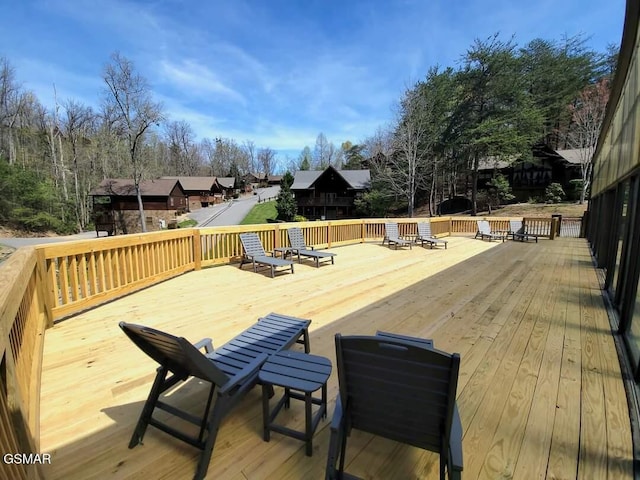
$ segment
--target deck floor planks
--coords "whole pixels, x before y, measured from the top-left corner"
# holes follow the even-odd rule
[[[607,478],[622,478],[633,473],[633,465],[629,460],[632,456],[632,450],[630,450],[630,433],[628,426],[630,421],[628,407],[623,385],[619,380],[621,376],[621,371],[615,346],[612,342],[607,341],[606,335],[598,335],[596,340],[599,353],[603,385],[606,419],[605,425],[607,438]],[[594,271],[586,271],[588,291],[587,297],[590,302],[590,309],[593,314],[594,325],[598,332],[608,332],[611,327],[603,304],[603,300],[599,293],[599,282]]]
[[[574,440],[579,437],[580,427],[580,409],[575,407],[575,399],[580,397],[581,360],[580,329],[579,277],[578,260],[574,250],[570,255],[570,269],[569,281],[567,285],[567,305],[560,376],[558,390],[557,407],[553,429],[547,473],[549,478],[560,479],[575,479],[577,475],[579,444]]]
[[[557,264],[562,267],[555,277],[560,280],[555,284],[552,292],[553,298],[553,307],[550,317],[540,319],[549,323],[549,329],[539,370],[536,376],[537,380],[530,411],[528,417],[521,449],[514,473],[514,478],[544,478],[546,474],[557,405],[549,399],[557,398],[562,360],[562,355],[566,325],[566,314],[571,272],[570,265],[570,259],[565,256],[563,259],[568,265]]]
[[[198,451],[150,427],[143,445],[130,450],[126,446],[151,383],[155,365],[129,342],[115,325],[123,319],[157,327],[193,340],[212,335],[215,346],[223,343],[264,314],[276,311],[311,319],[311,351],[335,361],[334,333],[373,333],[378,329],[432,337],[438,349],[463,352],[458,396],[464,430],[465,478],[496,478],[494,470],[482,471],[493,439],[509,439],[516,430],[522,447],[504,449],[496,471],[508,465],[539,473],[542,463],[549,461],[548,478],[573,478],[556,474],[577,469],[578,458],[586,478],[593,462],[603,455],[611,478],[631,478],[631,442],[626,403],[615,352],[595,275],[584,239],[543,240],[537,244],[483,242],[466,238],[451,238],[448,250],[392,250],[371,243],[330,249],[338,254],[335,266],[296,265],[296,274],[271,278],[232,266],[216,267],[184,275],[59,323],[46,334],[42,405],[42,449],[54,453],[53,466],[47,467],[50,478],[192,478]],[[259,388],[252,391],[222,425],[207,479],[323,478],[337,379],[335,371],[329,382],[329,418],[320,424],[314,438],[314,456],[304,456],[304,443],[274,434],[270,443],[262,442]],[[347,454],[350,472],[369,478],[438,478],[438,456],[354,431]],[[590,374],[600,378],[601,389],[589,389],[595,403],[599,392],[606,432],[602,451],[593,460],[590,449],[580,444],[584,428],[593,428],[575,421],[581,410],[579,392],[585,375],[580,366],[587,347],[599,367]],[[504,403],[493,392],[520,383],[524,398],[517,400],[525,421],[499,421]],[[182,404],[201,403],[207,389],[191,382],[171,395]],[[563,340],[553,339],[557,328],[563,301],[566,305],[566,324]],[[586,321],[593,324],[592,337],[581,337],[575,326],[588,330],[581,315],[586,308],[592,309]],[[301,427],[303,419],[296,406],[287,419],[288,426]],[[545,429],[540,446],[532,426],[539,415]],[[554,378],[558,378],[557,398],[546,398]],[[74,410],[72,422],[65,422],[60,410]],[[547,452],[548,459],[533,458],[532,450]],[[558,408],[551,426],[548,413],[558,401]],[[504,378],[503,365],[508,365],[509,378]]]
[[[491,478],[510,477],[513,473],[520,444],[520,433],[529,410],[522,407],[532,401],[527,389],[529,385],[528,379],[537,357],[537,350],[531,347],[532,338],[535,342],[536,336],[545,333],[537,329],[537,318],[550,293],[554,271],[545,264],[546,269],[539,284],[535,286],[537,301],[531,301],[522,314],[521,320],[510,338],[496,340],[494,349],[503,352],[493,369],[493,375],[485,383],[487,390],[475,415],[465,434],[465,441],[472,435],[475,445],[469,454],[469,467],[465,464],[465,471],[473,478]]]

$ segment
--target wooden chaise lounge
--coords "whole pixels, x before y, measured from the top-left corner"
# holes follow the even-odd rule
[[[447,240],[446,240],[432,236],[430,222],[426,221],[427,222],[417,222],[417,228],[418,234],[416,238],[416,242],[420,241],[422,246],[427,242],[431,248],[440,244],[447,248]]]
[[[120,322],[120,326],[126,335],[143,351],[160,364],[153,384],[130,441],[129,448],[133,448],[142,442],[148,425],[158,428],[172,436],[201,450],[194,479],[202,479],[206,474],[220,425],[225,416],[258,381],[259,370],[269,356],[299,343],[304,345],[305,352],[309,353],[308,327],[311,321],[275,313],[271,313],[222,346],[214,350],[212,339],[206,338],[194,344],[182,337],[178,337],[148,327]],[[206,404],[201,419],[162,398],[161,394],[183,381],[187,381],[192,376],[211,384]],[[200,432],[195,436],[177,428],[174,418],[165,423],[153,415],[157,408],[164,411],[163,417],[167,414],[198,426]]]
[[[319,267],[320,260],[330,260],[332,265],[334,262],[335,253],[326,251],[317,251],[312,248],[307,247],[302,230],[296,226],[287,230],[290,246],[291,253],[298,256],[298,264],[301,260],[301,256],[309,257],[315,260],[316,267]]]
[[[257,265],[264,265],[270,268],[271,277],[273,278],[275,274],[275,269],[281,267],[290,268],[292,275],[294,272],[294,262],[284,259],[282,259],[267,255],[260,239],[256,233],[241,233],[240,238],[244,253],[239,267],[242,268],[244,263],[252,263],[254,272],[257,272]]]

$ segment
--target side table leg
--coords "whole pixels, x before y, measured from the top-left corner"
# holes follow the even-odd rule
[[[269,417],[269,394],[272,389],[271,385],[263,383],[262,388],[262,396],[263,418],[263,437],[264,441],[269,442],[270,440]]]
[[[284,396],[285,394],[285,400],[284,405],[285,409],[289,409],[290,407],[290,389],[287,387],[285,387],[285,391]]]
[[[313,435],[312,424],[312,396],[311,392],[305,392],[305,424],[306,456],[312,456],[312,439]]]
[[[327,416],[327,385],[325,382],[322,387],[322,393],[321,408],[323,409],[322,418],[326,420]]]

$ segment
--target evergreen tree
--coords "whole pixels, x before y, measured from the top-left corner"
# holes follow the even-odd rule
[[[292,174],[288,170],[283,176],[281,182],[280,190],[276,199],[276,209],[278,213],[277,218],[284,221],[292,221],[296,215],[297,207],[293,193],[291,191],[291,185],[293,184],[294,178]]]

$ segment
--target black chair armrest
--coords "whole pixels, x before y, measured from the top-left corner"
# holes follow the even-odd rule
[[[199,350],[203,348],[205,349],[205,353],[213,353],[214,351],[212,340],[211,338],[204,338],[198,342],[194,343],[194,347]]]
[[[454,407],[449,445],[451,458],[452,472],[450,472],[450,478],[460,478],[460,473],[463,469],[462,435],[462,427],[457,406]]]
[[[330,427],[331,430],[338,430],[341,428],[344,417],[340,397],[338,396],[336,400],[335,407]]]

